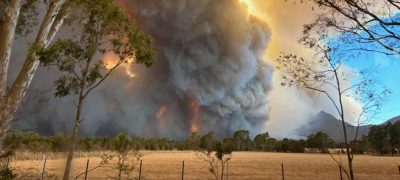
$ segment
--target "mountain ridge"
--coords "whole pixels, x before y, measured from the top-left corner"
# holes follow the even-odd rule
[[[313,117],[309,123],[297,129],[297,133],[301,136],[307,137],[309,134],[319,132],[319,131],[328,134],[331,138],[337,142],[343,142],[343,131],[342,124],[341,120],[337,119],[332,115],[323,111],[321,111]],[[348,134],[348,139],[352,141],[355,137],[357,129],[358,127],[346,122],[346,127]],[[363,125],[359,126],[358,132],[357,139],[361,138],[364,135],[368,135],[369,131],[373,124]],[[400,120],[400,115],[388,120],[378,125],[382,125],[390,123],[394,123]]]

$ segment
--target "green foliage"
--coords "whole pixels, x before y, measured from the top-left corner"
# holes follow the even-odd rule
[[[397,122],[393,124],[390,123],[389,128],[388,126],[389,131],[390,143],[393,149],[399,149],[400,147],[400,122]]]
[[[95,138],[85,137],[78,139],[78,146],[80,146],[80,148],[84,151],[88,152],[93,151],[95,143]]]
[[[285,138],[281,140],[270,138],[267,133],[262,133],[255,136],[253,142],[251,139],[247,140],[247,132],[243,131],[245,136],[238,135],[235,137],[227,137],[220,141],[215,137],[215,133],[211,132],[202,135],[197,133],[192,133],[186,140],[176,141],[165,138],[152,138],[132,137],[125,133],[120,133],[113,137],[82,137],[78,139],[77,150],[82,151],[102,151],[109,150],[117,153],[127,153],[134,152],[138,150],[198,150],[214,152],[221,150],[225,150],[240,151],[236,148],[238,145],[238,139],[242,140],[239,146],[249,151],[283,152],[300,153],[304,152],[305,148],[315,148],[325,153],[329,148],[343,148],[344,144],[336,144],[327,134],[319,132],[309,135],[307,140],[297,140]],[[11,150],[10,156],[15,151],[29,150],[35,152],[62,152],[66,150],[69,143],[69,137],[62,133],[52,136],[41,136],[33,132],[15,132],[9,133],[5,141],[5,148]],[[351,142],[351,147],[354,153],[362,154],[373,150],[380,154],[395,153],[399,146],[399,131],[400,122],[378,126],[373,126],[368,136],[364,136],[359,140]]]
[[[150,37],[135,26],[135,25],[125,12],[112,0],[73,0],[68,3],[67,11],[73,12],[67,20],[72,27],[79,27],[71,38],[60,39],[47,48],[36,48],[41,64],[45,66],[56,65],[62,73],[61,77],[55,81],[55,97],[63,97],[72,94],[87,94],[100,83],[117,67],[123,63],[128,63],[128,59],[134,58],[133,62],[150,66],[155,63],[155,52],[153,46],[153,41]],[[101,59],[97,59],[102,56],[107,52],[113,52],[119,57],[119,61],[113,68],[106,68]]]
[[[0,165],[0,179],[3,180],[11,180],[16,178],[17,174],[15,173],[15,169],[12,168],[6,165]]]
[[[34,152],[47,151],[51,151],[52,149],[48,147],[51,147],[52,141],[49,137],[41,136],[40,137],[37,133],[31,132],[26,132],[24,133],[20,132],[17,132],[13,133],[9,133],[6,138],[5,143],[7,149],[26,149]]]
[[[370,131],[368,135],[368,139],[371,144],[372,148],[378,153],[381,154],[394,153],[398,153],[398,149],[400,148],[400,122],[396,122],[393,124],[389,122],[388,124],[376,126],[371,127]]]
[[[245,151],[250,150],[251,145],[251,141],[249,131],[245,130],[239,130],[235,132],[233,137],[233,141],[235,145],[233,146],[235,150],[240,151]]]
[[[133,150],[132,149],[132,143],[133,141],[129,134],[125,132],[124,132],[117,134],[113,139],[112,143],[113,147],[113,151],[117,153],[117,163],[115,167],[118,171],[118,172],[116,176],[117,179],[121,179],[122,175],[126,174],[129,180],[129,178],[130,173],[135,169],[137,163],[141,158],[143,156],[139,151]]]
[[[278,145],[278,140],[274,138],[270,138],[267,140],[266,151],[273,151],[277,149],[275,147],[279,146]]]
[[[309,148],[315,148],[320,150],[323,152],[327,152],[327,149],[335,147],[335,143],[328,135],[328,134],[321,132],[317,132],[316,134],[312,134],[308,136],[307,141],[307,143]]]
[[[371,145],[371,144],[368,139],[368,136],[363,135],[361,139],[361,140],[352,141],[351,144],[351,146],[353,153],[358,154],[363,154],[367,152],[369,152]]]
[[[302,140],[296,140],[285,138],[280,142],[277,142],[276,145],[277,147],[274,149],[280,152],[285,152],[298,153],[302,153],[304,152],[304,148],[308,147],[306,141]]]
[[[53,151],[59,152],[63,152],[66,151],[68,142],[67,136],[66,138],[63,133],[59,133],[55,135],[53,140],[51,141],[52,143],[52,147]]]
[[[227,144],[224,144],[220,142],[219,141],[216,145],[216,151],[215,155],[219,160],[223,160],[225,156],[226,157],[227,157],[231,155],[233,150],[232,148],[233,147]]]
[[[21,6],[17,24],[16,28],[16,32],[18,35],[25,36],[32,32],[33,28],[37,25],[37,18],[39,14],[38,9],[38,4],[43,1],[39,0],[25,0]]]
[[[198,149],[200,145],[200,139],[201,139],[200,135],[196,132],[192,132],[189,138],[186,140],[185,145],[185,149]]]
[[[374,126],[370,128],[370,131],[368,135],[369,139],[372,144],[373,148],[379,153],[384,154],[389,152],[389,146],[390,142],[388,131],[388,127],[386,126]]]
[[[113,150],[119,153],[125,153],[131,149],[132,145],[132,138],[125,132],[124,132],[117,134],[113,139],[112,144]]]
[[[214,132],[210,132],[204,135],[200,138],[200,143],[199,147],[202,149],[208,150],[212,149],[216,149],[215,148],[217,141],[215,137],[215,133]],[[217,148],[218,150],[218,147]]]
[[[134,149],[138,150],[139,149],[159,150],[173,150],[175,146],[174,142],[175,141],[164,138],[159,139],[157,138],[151,138],[146,140],[142,138],[140,138],[140,139],[136,137],[134,141],[135,147]],[[144,144],[144,149],[143,147]]]
[[[260,150],[264,151],[266,149],[267,141],[269,137],[269,136],[268,132],[260,134],[259,134],[255,136],[254,141],[254,145],[256,150]]]
[[[233,138],[236,140],[241,141],[245,141],[250,139],[249,131],[247,130],[239,130],[235,132]]]
[[[215,153],[214,151],[210,149],[206,150],[202,149],[196,151],[196,155],[199,159],[204,161],[207,162],[209,171],[211,173],[214,175],[215,179],[219,180],[223,180],[224,178],[225,168],[227,165],[228,161],[230,161],[232,157],[232,150],[233,152],[232,145],[219,142],[217,142],[215,146]]]

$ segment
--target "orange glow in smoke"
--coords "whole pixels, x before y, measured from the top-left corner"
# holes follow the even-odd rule
[[[239,4],[240,3],[247,9],[249,16],[257,17],[257,18],[262,20],[266,22],[271,22],[270,16],[269,18],[266,13],[259,10],[255,4],[254,0],[239,0]]]
[[[192,119],[190,120],[191,126],[191,132],[198,132],[199,130],[200,111],[200,107],[198,103],[196,101],[192,100],[189,105],[192,112]]]
[[[256,14],[257,11],[256,10],[254,7],[252,0],[239,0],[239,2],[243,4],[247,7],[249,14],[254,14],[252,15]]]
[[[157,119],[161,120],[167,109],[166,110],[166,106],[162,105],[159,109],[156,114]]]
[[[165,117],[164,117],[167,110],[167,109],[165,105],[161,105],[156,113],[156,115],[155,115],[159,123],[159,125],[160,129],[164,129],[168,127],[166,127]]]
[[[104,66],[106,69],[110,70],[116,66],[120,61],[120,59],[116,54],[112,52],[108,52],[103,56],[103,60]],[[133,56],[129,56],[131,57],[126,58],[122,64],[120,65],[124,70],[126,75],[132,79],[136,77],[136,75],[132,68],[131,64],[134,63],[135,60]]]
[[[134,63],[135,60],[133,56],[129,57],[125,59],[125,63],[122,65],[125,69],[126,74],[131,78],[135,78],[136,76],[136,75],[133,71],[131,66],[129,65],[133,63]]]
[[[109,70],[116,66],[117,65],[119,61],[119,57],[115,54],[111,52],[107,53],[103,56],[103,63],[105,68]]]

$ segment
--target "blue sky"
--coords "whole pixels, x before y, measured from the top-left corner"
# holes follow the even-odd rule
[[[387,55],[380,53],[369,51],[370,52],[350,51],[346,51],[346,49],[355,49],[364,48],[388,53],[392,53],[376,43],[362,43],[353,40],[359,38],[351,33],[346,33],[333,38],[331,42],[330,42],[333,48],[337,48],[337,52],[345,54],[346,59],[345,64],[355,70],[361,70],[369,68],[376,68],[376,79],[378,79],[382,85],[389,89],[392,93],[387,98],[385,102],[382,102],[382,112],[374,119],[370,121],[375,124],[379,124],[389,119],[400,115],[400,55]],[[369,27],[374,31],[382,35],[389,35],[380,25],[373,25]],[[400,34],[400,28],[396,26],[391,27],[386,27],[396,34]],[[397,46],[399,45],[397,40],[391,39],[383,40],[387,44],[393,44]],[[368,38],[369,37],[365,32],[359,35]],[[399,13],[396,17],[400,17]]]
[[[377,53],[369,52],[367,53],[361,53],[355,57],[350,57],[346,63],[348,66],[356,70],[361,70],[367,68],[373,67],[377,68],[376,78],[381,81],[379,82],[388,88],[392,93],[387,97],[387,101],[383,103],[382,112],[378,115],[376,119],[372,120],[372,123],[377,124],[381,123],[393,117],[400,115],[400,56],[389,56]]]

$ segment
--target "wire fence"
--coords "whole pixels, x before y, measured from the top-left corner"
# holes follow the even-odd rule
[[[54,178],[54,175],[48,173],[47,169],[47,165],[48,159],[59,159],[65,157],[65,153],[50,153],[48,154],[42,154],[40,159],[38,155],[27,157],[22,157],[28,154],[9,157],[4,161],[3,158],[3,164],[6,168],[10,168],[12,160],[13,161],[36,160],[40,160],[40,165],[36,168],[36,172],[34,176],[31,175],[32,179],[41,180],[48,178]],[[80,158],[88,157],[86,163],[85,170],[81,173],[73,178],[71,179],[83,179],[85,180],[90,179],[90,167],[95,166],[90,164],[91,157],[98,158],[98,155],[105,152],[93,152],[89,153],[81,152],[77,152],[75,157]],[[144,161],[142,158],[139,162],[138,172],[135,179],[141,180],[143,177],[143,173],[145,168],[144,165]],[[288,165],[283,162],[280,165],[280,176],[282,180],[287,179],[285,175],[288,172],[287,167]],[[342,166],[338,165],[337,175],[337,179],[343,180],[348,178],[345,174]],[[185,161],[181,161],[180,177],[178,178],[183,180],[188,178],[186,177],[187,171],[185,171]],[[223,180],[229,180],[230,176],[235,173],[229,173],[229,160],[223,173],[225,174]],[[397,165],[393,165],[393,171],[395,171],[399,174],[398,178],[400,178],[400,164],[395,164]]]

